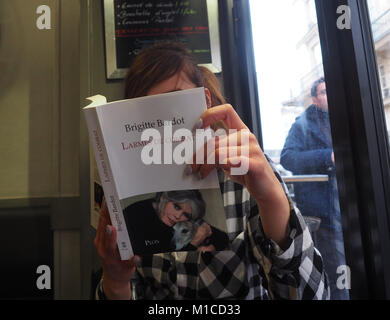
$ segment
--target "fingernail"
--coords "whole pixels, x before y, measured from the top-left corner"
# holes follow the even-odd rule
[[[186,165],[186,167],[184,171],[184,172],[186,176],[190,176],[192,173],[192,166],[190,165]]]
[[[106,227],[106,231],[107,235],[111,236],[110,235],[112,234],[112,230],[110,226],[108,224]]]
[[[140,262],[140,258],[138,256],[134,256],[133,261],[136,265],[137,264]]]
[[[203,120],[200,118],[195,125],[193,129],[194,132],[196,130],[202,128],[203,124]]]

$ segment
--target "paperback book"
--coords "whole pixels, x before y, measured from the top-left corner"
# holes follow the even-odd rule
[[[203,145],[213,134],[211,130],[200,139],[194,137],[194,128],[206,108],[204,88],[193,89],[107,103],[106,98],[100,95],[88,98],[92,102],[83,109],[87,124],[95,165],[91,166],[93,207],[94,214],[91,223],[96,226],[99,212],[104,198],[108,208],[112,224],[117,230],[117,243],[122,260],[127,260],[135,254],[140,255],[189,250],[224,250],[228,244],[226,221],[217,174],[215,170],[206,178],[202,179],[188,171],[188,165],[193,159],[194,152],[203,149]]]

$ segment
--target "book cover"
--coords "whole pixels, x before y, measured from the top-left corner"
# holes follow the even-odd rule
[[[92,225],[96,223],[104,194],[112,223],[118,231],[118,246],[122,260],[126,260],[135,254],[141,255],[165,252],[192,250],[223,250],[228,244],[226,221],[216,170],[206,178],[201,180],[195,175],[186,175],[186,167],[194,152],[212,136],[211,130],[201,139],[195,138],[193,129],[207,107],[203,87],[187,90],[108,103],[102,95],[87,98],[93,102],[83,109],[87,123],[92,148],[97,170],[91,167],[93,212]],[[208,230],[208,237],[200,236],[202,230]]]

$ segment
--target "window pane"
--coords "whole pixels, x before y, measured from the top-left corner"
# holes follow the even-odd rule
[[[338,278],[346,266],[341,218],[339,203],[330,126],[328,112],[326,85],[322,77],[324,76],[321,51],[314,0],[280,0],[268,1],[250,0],[251,17],[261,115],[263,132],[264,150],[278,165],[286,181],[297,206],[305,218],[312,233],[315,245],[322,255],[331,290],[331,299],[349,299],[348,284]]]
[[[385,111],[388,133],[390,139],[390,130],[389,132],[390,124],[390,0],[367,0],[370,15],[377,59],[380,80]]]

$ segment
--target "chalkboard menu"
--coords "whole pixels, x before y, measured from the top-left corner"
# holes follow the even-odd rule
[[[106,44],[107,75],[108,79],[123,78],[129,65],[142,48],[149,46],[154,43],[170,40],[182,42],[195,57],[200,65],[208,66],[214,72],[220,72],[220,54],[219,45],[217,0],[145,0],[104,0]]]

